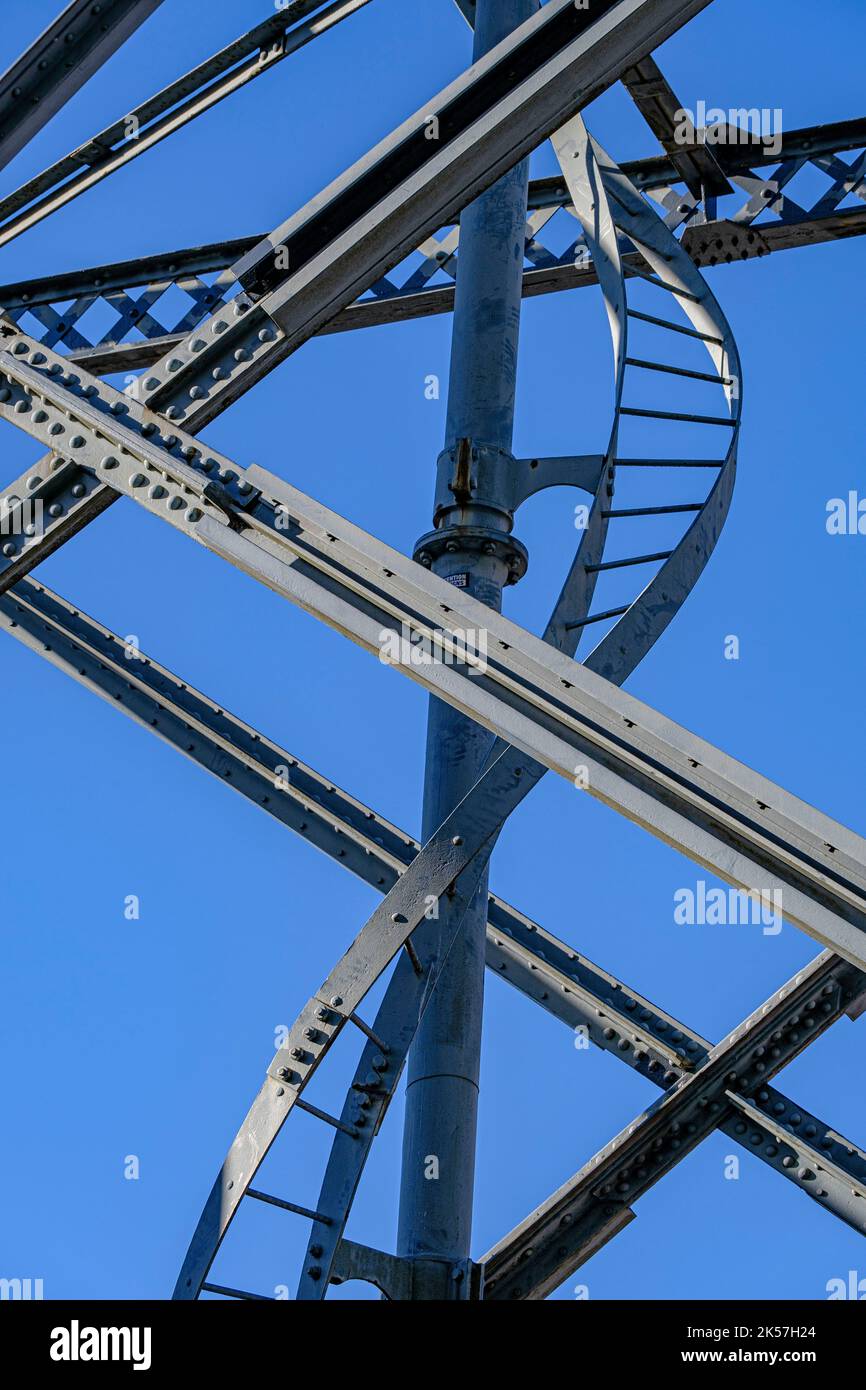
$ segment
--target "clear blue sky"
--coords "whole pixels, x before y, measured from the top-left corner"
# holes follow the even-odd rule
[[[277,1026],[290,1023],[376,904],[372,891],[6,636],[0,654],[6,811],[3,824],[0,1128],[4,1166],[0,1276],[44,1278],[46,1297],[167,1297],[214,1174],[265,1072]],[[863,241],[851,240],[708,273],[737,335],[744,366],[746,409],[735,503],[717,553],[686,608],[628,684],[634,693],[862,833],[865,538],[827,536],[826,501],[864,487],[862,412]],[[375,0],[367,9],[2,251],[2,282],[265,230],[277,224],[467,65],[471,37],[451,0]],[[419,831],[426,698],[420,689],[124,502],[46,563],[38,577],[414,834]],[[492,865],[494,890],[711,1039],[718,1039],[816,953],[790,926],[774,939],[748,927],[678,927],[672,894],[701,876],[682,857],[548,776],[506,827]],[[243,462],[260,462],[405,551],[430,524],[434,462],[443,440],[445,402],[424,399],[428,373],[447,379],[450,320],[444,317],[314,340],[208,430],[212,444]],[[566,1300],[584,1283],[593,1298],[825,1298],[826,1281],[866,1267],[861,1239],[746,1154],[738,1182],[723,1178],[730,1140],[712,1137],[639,1202],[637,1220],[556,1294]],[[474,1252],[480,1256],[658,1094],[608,1054],[575,1051],[570,1033],[497,980],[488,980]],[[866,14],[860,0],[719,0],[656,56],[685,104],[781,108],[787,128],[863,115],[862,61]],[[516,448],[523,455],[601,450],[610,424],[610,364],[601,302],[592,290],[528,302],[523,318]],[[267,3],[170,0],[1,176],[9,190],[269,13]],[[865,1025],[842,1021],[781,1075],[778,1085],[855,1141],[864,1139]],[[526,506],[515,529],[531,551],[530,577],[507,597],[510,617],[540,629],[573,550],[572,495],[556,489]],[[306,1223],[262,1208],[238,1226],[217,1266],[222,1280],[265,1292],[296,1280]],[[394,1248],[403,1100],[399,1101],[378,1138],[349,1231],[356,1240]],[[268,1163],[269,1190],[312,1204],[326,1151],[299,1115]],[[620,89],[587,111],[588,126],[619,160],[656,152],[652,137]],[[5,0],[0,53],[3,68],[58,13],[59,0]],[[39,455],[31,440],[4,425],[3,485]],[[124,920],[126,895],[140,896],[141,920]],[[740,636],[740,661],[724,660],[726,635]],[[140,1158],[139,1181],[123,1178],[128,1154]],[[534,169],[552,173],[550,152],[539,152]],[[333,1296],[372,1296],[357,1284]]]

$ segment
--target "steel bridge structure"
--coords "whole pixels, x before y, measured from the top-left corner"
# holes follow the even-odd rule
[[[0,622],[6,631],[380,891],[382,901],[306,1004],[272,1058],[216,1176],[177,1279],[174,1298],[265,1296],[232,1280],[231,1225],[242,1202],[259,1202],[310,1225],[296,1298],[321,1301],[332,1284],[363,1279],[394,1300],[536,1300],[545,1297],[633,1219],[638,1199],[717,1129],[853,1229],[866,1234],[866,1153],[774,1084],[783,1067],[843,1016],[856,1019],[866,1003],[866,841],[620,689],[676,615],[711,558],[731,506],[741,425],[742,365],[732,330],[702,270],[866,233],[866,117],[786,132],[777,150],[760,139],[677,140],[678,100],[651,54],[712,0],[457,0],[475,38],[472,65],[345,173],[272,232],[0,286],[0,415],[44,448],[40,462],[0,492]],[[122,639],[39,582],[38,564],[123,497],[374,654],[393,633],[400,653],[391,665],[430,692],[427,780],[420,842],[148,656],[130,666]],[[490,891],[489,861],[502,825],[548,770],[568,779],[745,894],[783,891],[786,919],[821,945],[821,953],[721,1041],[709,1041]],[[454,339],[446,437],[437,465],[434,525],[405,556],[270,472],[223,456],[198,442],[200,431],[313,336],[453,312]],[[480,1260],[470,1258],[478,1068],[485,968],[654,1085],[659,1093],[646,1110]],[[294,0],[0,201],[1,247],[375,0]],[[610,329],[615,387],[610,434],[586,455],[522,458],[511,452],[521,299],[591,285],[602,296]],[[7,164],[163,0],[75,0],[0,81],[0,166]],[[528,555],[512,530],[520,505],[544,487],[571,486],[587,512],[567,577],[540,638],[502,616],[502,591],[525,574]],[[404,1071],[409,1079],[397,1253],[360,1246],[344,1233],[369,1153]],[[258,1188],[257,1173],[274,1142],[290,1143],[295,1110],[328,1127],[333,1139],[313,1209]],[[582,109],[621,81],[661,147],[661,154],[619,163],[586,129]],[[354,1044],[358,1061],[339,1113],[318,1108],[307,1089],[332,1052]],[[660,421],[708,444],[661,457],[652,439]],[[530,182],[528,155],[550,139],[562,174]],[[638,382],[664,382],[663,405],[633,405]],[[622,559],[621,539],[640,518],[643,541]],[[424,1183],[423,1163],[432,1152],[442,1161],[440,1182]],[[95,305],[106,328],[97,342],[82,324]],[[657,505],[634,499],[649,479],[660,483]],[[140,374],[125,393],[104,379],[124,371]],[[467,631],[487,634],[485,660],[467,646]],[[387,982],[375,1015],[363,1008],[376,983]],[[715,405],[696,408],[694,390],[710,388]]]

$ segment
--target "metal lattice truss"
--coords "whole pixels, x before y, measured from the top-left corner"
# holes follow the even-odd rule
[[[179,1277],[175,1297],[257,1296],[209,1279],[214,1260],[243,1200],[261,1201],[312,1223],[297,1297],[322,1299],[330,1283],[365,1278],[394,1299],[413,1295],[413,1262],[355,1244],[344,1235],[356,1189],[428,1000],[505,820],[549,769],[573,782],[580,767],[584,789],[748,895],[782,891],[786,918],[826,949],[720,1043],[714,1045],[491,894],[486,962],[523,994],[660,1087],[661,1097],[477,1265],[446,1273],[442,1297],[542,1298],[631,1220],[635,1201],[717,1128],[855,1229],[866,1233],[866,1154],[772,1085],[775,1074],[843,1015],[856,1019],[866,1000],[866,842],[619,689],[695,587],[726,520],[734,481],[742,402],[741,366],[730,326],[698,267],[864,231],[863,171],[864,122],[790,133],[776,162],[754,147],[672,143],[673,96],[649,54],[709,0],[597,0],[590,14],[567,0],[554,0],[272,235],[11,286],[0,292],[0,414],[44,445],[45,458],[1,494],[0,620],[8,632],[377,888],[383,900],[289,1030],[217,1176]],[[615,409],[610,434],[593,455],[518,460],[511,506],[554,483],[572,485],[587,502],[587,522],[542,639],[531,635],[434,575],[424,541],[412,561],[265,470],[242,466],[195,442],[200,430],[313,335],[450,309],[461,208],[550,135],[563,175],[533,185],[526,242],[526,294],[597,282],[608,310],[615,370]],[[147,657],[130,664],[121,639],[27,575],[122,495],[372,652],[386,630],[448,659],[392,664],[496,734],[485,772],[465,799],[423,845]],[[368,2],[319,5],[298,0],[141,109],[154,141]],[[334,1139],[315,1210],[255,1187],[259,1166],[295,1109],[331,1127]],[[116,126],[0,205],[8,240],[131,157]],[[579,109],[622,78],[667,152],[620,168],[586,131]],[[315,1075],[339,1037],[357,1032],[362,1049],[340,1114],[315,1105]],[[658,421],[723,443],[663,458],[647,444]],[[424,955],[414,934],[435,897],[443,926],[438,956]],[[637,381],[663,382],[676,391],[675,408],[631,404]],[[794,178],[808,166],[826,176],[828,189],[807,207],[793,197]],[[628,498],[632,480],[650,477],[666,499],[653,506]],[[190,303],[179,319],[158,308],[168,288],[183,289]],[[485,456],[468,442],[454,472],[484,474]],[[99,378],[129,368],[146,370],[126,394]],[[486,630],[490,656],[480,664],[460,634]],[[358,1011],[381,978],[388,984],[371,1024]],[[155,5],[108,5],[128,27]],[[71,94],[62,71],[42,114]],[[692,391],[716,391],[712,413],[695,410]],[[659,528],[656,544],[634,542],[635,526]],[[601,637],[579,664],[574,654],[590,630]],[[431,113],[439,119],[439,140],[424,139]],[[627,435],[637,428],[643,451],[631,453]],[[561,225],[558,252],[542,244]],[[105,324],[84,331],[96,311]]]
[[[646,159],[621,166],[633,185],[660,205],[666,222],[699,266],[729,264],[783,250],[863,234],[866,228],[866,120],[790,132],[784,137],[781,160],[752,139],[741,145],[736,131],[716,151],[720,166],[730,173],[729,196],[692,194],[673,159]],[[263,239],[255,236],[98,267],[63,275],[0,286],[0,304],[9,317],[50,347],[59,346],[98,374],[139,370],[152,364],[240,290],[233,265]],[[376,280],[362,296],[323,327],[322,332],[337,332],[451,311],[458,263],[459,224],[428,237],[393,273]],[[564,179],[548,178],[531,183],[523,292],[527,297],[595,284],[597,276]],[[795,200],[798,181],[807,184],[817,171],[826,185],[817,197],[811,189],[806,207]],[[566,243],[555,251],[543,243],[545,232]],[[0,199],[0,219],[8,202]]]

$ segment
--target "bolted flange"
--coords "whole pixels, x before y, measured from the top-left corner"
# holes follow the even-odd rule
[[[432,568],[440,558],[452,554],[461,556],[472,555],[494,557],[503,562],[508,571],[507,584],[515,584],[526,575],[528,564],[528,553],[525,546],[512,535],[483,527],[453,526],[427,533],[417,542],[413,556],[415,561],[427,568]]]

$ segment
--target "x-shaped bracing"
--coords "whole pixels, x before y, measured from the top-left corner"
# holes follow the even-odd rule
[[[588,788],[732,881],[752,891],[779,887],[785,892],[787,913],[815,937],[840,949],[857,968],[844,987],[839,985],[837,1014],[854,1002],[866,956],[862,942],[866,844],[763,781],[545,645],[260,470],[243,470],[216,456],[198,453],[186,434],[166,435],[164,423],[150,411],[83,373],[60,386],[56,369],[62,364],[10,327],[0,359],[2,413],[47,443],[59,424],[87,470],[111,474],[113,486],[368,647],[375,647],[384,625],[398,621],[450,645],[455,664],[403,669],[440,695],[520,740],[525,752],[505,748],[477,787],[394,884],[374,918],[400,921],[399,937],[408,941],[432,893],[439,898],[485,846],[504,819],[502,808],[516,805],[544,769],[525,757],[527,751],[569,777],[579,755],[590,769]],[[496,653],[493,673],[480,670],[460,652],[455,630],[477,630],[486,625]],[[206,476],[217,468],[222,477],[235,474],[232,494]]]
[[[106,700],[381,892],[387,890],[421,850],[417,841],[164,668],[141,652],[131,662],[126,642],[30,579],[0,601],[0,619],[14,637]],[[545,931],[513,907],[491,895],[488,912],[487,967],[573,1029],[584,1029],[589,1040],[664,1089],[703,1069],[712,1044]],[[801,1106],[765,1083],[751,1112],[743,1111],[744,1100],[718,1124],[725,1133],[861,1233],[866,1233],[866,1155]],[[824,1011],[822,1025],[840,1016],[843,1007],[854,1013],[854,1003],[840,994],[831,1017]],[[855,992],[861,987],[856,972],[846,976]],[[803,1038],[819,1036],[815,1029],[805,1028]]]
[[[170,435],[162,418],[112,392],[8,327],[3,411],[53,448],[61,435],[71,457],[30,491],[48,490],[59,525],[6,561],[6,587],[123,492],[371,648],[381,623],[400,619],[412,631],[444,642],[455,664],[410,674],[511,740],[511,749],[501,741],[482,781],[396,881],[368,928],[397,922],[389,950],[410,942],[420,898],[473,874],[506,816],[549,765],[570,778],[576,754],[590,773],[589,789],[730,879],[754,891],[782,885],[790,918],[846,957],[822,956],[693,1074],[675,1081],[661,1103],[633,1129],[639,1145],[648,1129],[668,1126],[661,1147],[677,1153],[678,1114],[706,1099],[705,1085],[731,1057],[770,1074],[799,1047],[800,1008],[816,1031],[855,1003],[862,988],[864,880],[863,842],[618,692],[512,625],[499,622],[405,560],[260,470],[242,471],[200,451],[180,426],[197,430],[325,322],[376,276],[508,167],[495,142],[515,139],[517,106],[500,92],[471,143],[474,161],[452,157],[453,144],[418,166],[411,218],[373,208],[353,229],[354,241],[329,243],[317,259],[309,244],[316,215],[300,214],[243,261],[239,270],[258,302],[240,299],[229,314],[216,316],[145,384],[146,399],[179,427]],[[591,95],[593,44],[576,31],[521,96],[522,147],[506,155],[513,162]],[[602,7],[609,80],[702,6],[672,0],[627,0]],[[637,1196],[641,1187],[617,1172],[626,1143],[617,1141],[553,1203],[559,1222],[577,1216],[582,1238],[565,1240],[559,1260],[578,1261],[626,1218],[624,1204],[609,1200],[588,1224],[583,1200],[604,1166]],[[497,652],[487,672],[467,662],[452,629],[468,620],[489,629]],[[509,1261],[516,1252],[526,1274],[520,1230],[488,1259],[492,1297],[509,1287]],[[765,1064],[756,1039],[769,1017],[785,1045]],[[571,4],[553,0],[534,27],[574,22]],[[524,1297],[543,1291],[559,1267],[536,1270]],[[275,277],[271,259],[289,250],[293,274]],[[332,189],[331,216],[352,186],[351,174]],[[742,1097],[725,1091],[724,1113],[742,1110]],[[393,153],[387,142],[356,172],[361,180],[377,157]],[[448,94],[458,105],[468,87],[464,78]],[[468,83],[492,80],[492,63]],[[699,1124],[689,1119],[686,1133],[702,1137]],[[662,1162],[648,1165],[657,1176],[667,1169]]]

